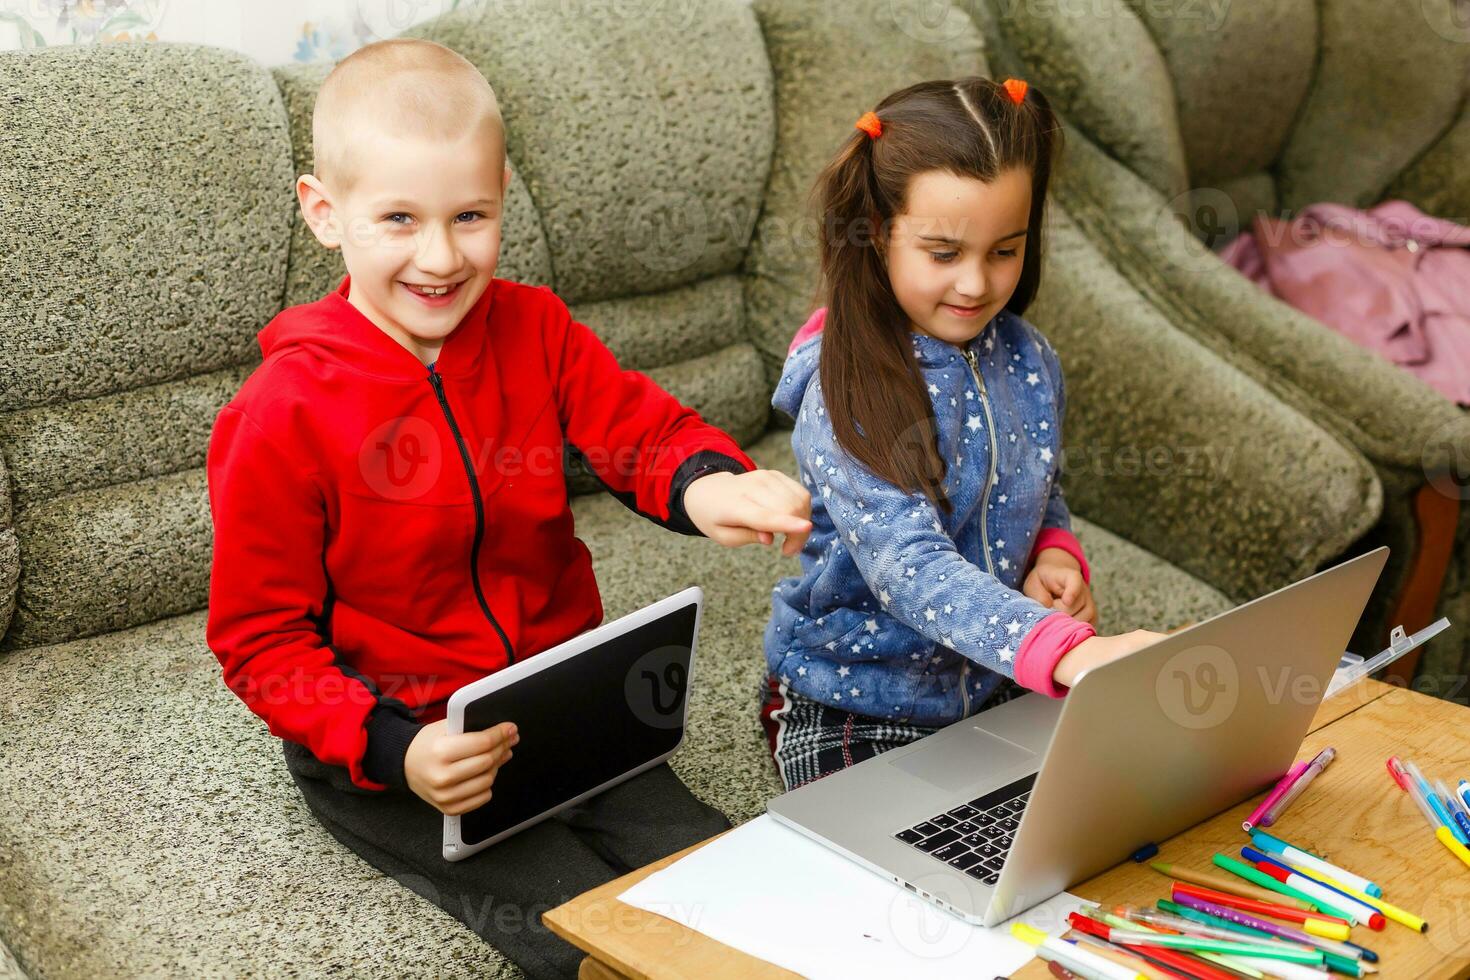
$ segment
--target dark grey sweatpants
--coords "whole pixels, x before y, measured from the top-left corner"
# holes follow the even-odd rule
[[[575,978],[583,953],[550,932],[540,921],[541,914],[585,891],[730,828],[728,820],[716,810],[698,801],[665,763],[460,862],[448,862],[442,856],[442,813],[408,790],[369,791],[353,785],[345,768],[322,763],[300,744],[282,740],[287,766],[313,814],[333,836],[374,866],[458,919],[534,978]]]

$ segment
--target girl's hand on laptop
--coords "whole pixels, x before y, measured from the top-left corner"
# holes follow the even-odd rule
[[[1023,583],[1023,594],[1050,608],[1057,609],[1078,620],[1096,625],[1097,612],[1089,586],[1082,576],[1080,564],[1074,556],[1061,548],[1045,548],[1037,556],[1035,564]]]
[[[446,815],[459,815],[479,807],[491,800],[491,788],[500,767],[512,757],[511,748],[520,741],[515,724],[507,722],[482,731],[448,735],[446,719],[423,726],[408,747],[404,762],[405,774],[410,790]]]
[[[711,473],[694,480],[684,492],[685,513],[704,535],[730,548],[752,543],[773,544],[776,533],[785,533],[782,554],[789,557],[799,553],[811,531],[811,496],[804,487],[781,471],[759,469],[736,475],[726,472]]]
[[[1086,670],[1104,663],[1126,656],[1163,638],[1166,634],[1143,630],[1136,630],[1128,633],[1111,636],[1093,636],[1074,647],[1061,657],[1054,668],[1053,678],[1057,684],[1071,688]]]

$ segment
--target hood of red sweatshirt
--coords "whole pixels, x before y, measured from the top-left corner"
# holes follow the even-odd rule
[[[426,369],[414,354],[391,337],[348,300],[351,282],[350,275],[345,275],[338,287],[318,302],[290,307],[280,312],[257,335],[263,359],[306,347],[317,358],[344,364],[381,379],[422,382]],[[479,370],[485,344],[487,320],[499,280],[492,278],[452,333],[447,336],[435,364],[439,374],[458,377]]]

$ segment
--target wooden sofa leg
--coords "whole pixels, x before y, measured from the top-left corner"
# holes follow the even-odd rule
[[[1427,626],[1431,621],[1452,551],[1460,508],[1460,499],[1441,492],[1429,482],[1415,494],[1413,506],[1417,528],[1416,548],[1405,584],[1393,608],[1388,624],[1388,630],[1401,624],[1410,635]],[[1414,649],[1385,669],[1384,680],[1407,688],[1419,664],[1422,649]],[[1389,645],[1389,635],[1381,637],[1384,649]]]

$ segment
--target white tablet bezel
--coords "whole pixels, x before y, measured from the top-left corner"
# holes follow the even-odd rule
[[[593,649],[614,638],[694,603],[695,607],[688,675],[680,712],[680,734],[678,742],[668,751],[624,773],[481,842],[467,845],[462,839],[460,816],[445,815],[443,823],[443,857],[449,861],[459,861],[538,822],[666,761],[682,745],[687,733],[688,704],[693,688],[698,638],[703,606],[702,587],[692,586],[613,621],[583,633],[561,644],[458,689],[449,698],[446,717],[448,734],[464,733],[465,707],[474,700]]]

